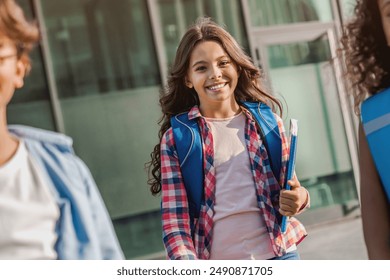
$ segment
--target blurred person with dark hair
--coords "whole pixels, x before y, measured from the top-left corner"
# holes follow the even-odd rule
[[[7,125],[6,111],[15,91],[23,86],[25,76],[31,68],[29,56],[30,51],[39,38],[38,28],[26,20],[22,10],[14,0],[0,0],[0,233],[0,259],[122,259],[123,255],[106,208],[88,168],[83,161],[74,154],[71,138],[58,133],[19,125]]]
[[[360,116],[362,105],[368,97],[374,96],[390,87],[390,0],[358,0],[355,9],[355,17],[346,25],[344,34],[342,39],[343,49],[346,59],[347,73],[355,89],[353,93],[355,113]],[[370,259],[390,259],[390,205],[385,193],[383,182],[377,168],[379,161],[373,158],[372,148],[370,149],[363,123],[361,123],[359,129],[359,157],[361,180],[361,204],[364,235],[366,245]],[[387,145],[389,139],[383,139]],[[390,167],[386,166],[387,170],[390,173]],[[390,157],[390,154],[384,156]]]

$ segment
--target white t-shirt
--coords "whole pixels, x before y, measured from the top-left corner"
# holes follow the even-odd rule
[[[223,119],[216,119],[206,118],[207,121],[211,128],[214,142],[214,163],[216,174],[216,196],[214,208],[215,212],[213,219],[214,223],[213,232],[213,240],[210,259],[268,259],[274,257],[272,247],[263,217],[260,212],[257,202],[256,190],[250,165],[250,160],[245,141],[245,127],[246,117],[242,112],[234,117]]]
[[[57,239],[57,235],[55,232],[55,226],[59,216],[59,210],[42,174],[39,167],[32,157],[29,154],[23,141],[19,140],[19,145],[16,153],[9,161],[0,167],[0,259],[56,259],[57,255],[54,249],[54,245]]]

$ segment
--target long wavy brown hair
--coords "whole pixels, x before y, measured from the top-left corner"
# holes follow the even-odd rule
[[[196,91],[192,88],[188,88],[185,84],[185,79],[189,66],[190,57],[195,46],[201,42],[212,41],[219,43],[241,72],[235,92],[235,98],[238,103],[245,101],[260,101],[269,105],[275,110],[277,107],[282,113],[282,107],[280,101],[263,90],[260,80],[262,76],[259,69],[255,66],[250,58],[236,41],[223,27],[218,25],[209,18],[202,17],[197,20],[186,32],[179,43],[174,62],[171,68],[166,87],[160,91],[160,100],[159,100],[163,115],[159,123],[161,126],[159,133],[160,144],[164,133],[170,128],[170,118],[175,115],[189,110],[194,106],[199,104],[199,100]],[[149,177],[148,184],[153,195],[157,195],[161,190],[161,177],[160,146],[158,143],[151,154],[151,161],[145,165],[149,170]]]
[[[30,22],[26,19],[23,11],[14,0],[0,0],[0,33],[13,41],[17,49],[18,59],[22,60],[26,67],[27,73],[30,69],[31,65],[29,57],[29,53],[35,44],[39,39],[40,34],[37,26],[34,22]]]
[[[346,63],[346,74],[350,79],[354,88],[351,92],[353,96],[355,113],[360,115],[360,106],[368,94],[372,95],[390,86],[390,49],[387,43],[384,32],[377,0],[358,0],[354,10],[355,16],[345,27],[341,41]]]

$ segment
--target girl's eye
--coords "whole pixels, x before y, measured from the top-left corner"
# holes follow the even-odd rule
[[[221,61],[220,64],[221,66],[225,66],[229,64],[229,61],[227,60],[223,60],[225,61]]]
[[[206,69],[206,67],[204,66],[200,66],[195,69],[197,71],[202,71]]]

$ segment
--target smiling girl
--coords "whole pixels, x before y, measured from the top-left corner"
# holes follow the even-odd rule
[[[296,245],[307,235],[304,227],[295,218],[291,218],[286,234],[280,231],[281,215],[293,216],[304,210],[309,204],[308,192],[300,184],[296,177],[289,182],[292,187],[290,191],[282,190],[288,151],[288,145],[282,121],[278,115],[273,115],[279,129],[282,146],[282,172],[276,176],[272,173],[266,149],[258,127],[252,115],[243,105],[244,101],[263,103],[281,109],[280,102],[261,89],[260,72],[229,33],[209,19],[201,18],[185,33],[179,45],[171,71],[166,89],[162,91],[160,102],[163,113],[159,144],[155,147],[150,164],[152,176],[150,181],[152,194],[162,194],[162,220],[164,245],[169,259],[299,259]],[[202,140],[204,201],[201,206],[199,216],[192,227],[187,193],[179,160],[175,141],[170,121],[172,117],[183,112],[187,113],[188,119],[196,120]]]

